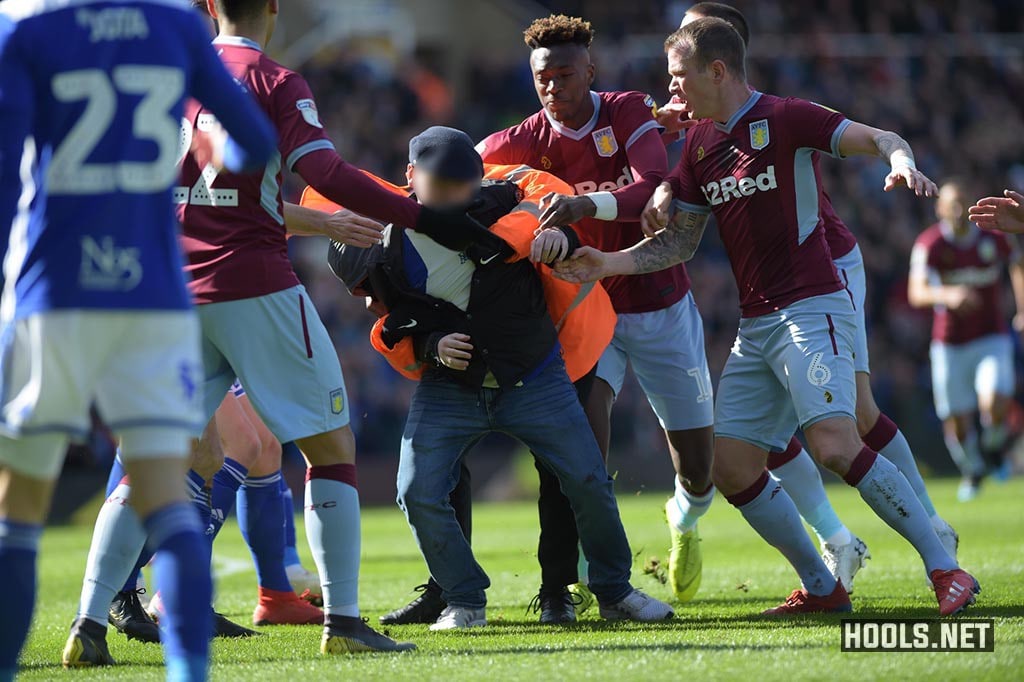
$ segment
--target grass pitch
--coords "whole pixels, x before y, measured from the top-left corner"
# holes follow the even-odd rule
[[[478,505],[474,520],[476,556],[491,576],[489,627],[446,634],[429,633],[425,625],[390,628],[391,635],[417,642],[420,650],[410,654],[322,658],[318,653],[319,627],[269,627],[256,639],[213,642],[213,680],[508,680],[599,679],[800,680],[1024,680],[1024,479],[986,487],[979,499],[965,505],[955,502],[955,481],[930,481],[935,504],[961,534],[960,562],[978,578],[984,589],[968,616],[995,618],[995,653],[841,653],[837,617],[809,617],[791,621],[759,620],[756,613],[783,600],[798,583],[788,564],[747,526],[738,512],[720,498],[702,522],[704,582],[696,600],[678,609],[675,621],[652,625],[605,623],[591,609],[575,627],[541,627],[526,609],[538,586],[536,510],[532,503]],[[22,658],[22,680],[163,679],[160,648],[128,641],[111,630],[107,640],[118,667],[65,672],[58,661],[75,610],[91,532],[88,526],[53,528],[44,534],[35,625]],[[937,614],[936,599],[925,583],[923,568],[912,549],[868,510],[853,489],[837,484],[828,490],[844,522],[866,541],[874,558],[856,580],[855,615],[861,617],[930,617]],[[399,509],[367,509],[363,516],[362,607],[373,624],[382,613],[408,601],[427,573]],[[651,493],[620,498],[622,514],[635,556],[633,584],[661,598],[670,598],[670,590],[644,569],[667,554],[668,536],[662,515],[663,495]],[[236,525],[228,523],[216,543],[217,609],[240,622],[249,623],[255,600],[255,573]]]

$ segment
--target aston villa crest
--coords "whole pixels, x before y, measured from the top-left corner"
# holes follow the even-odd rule
[[[592,133],[598,154],[603,157],[611,157],[615,155],[619,149],[618,144],[611,126],[608,126]]]
[[[770,137],[768,123],[767,119],[762,119],[749,124],[750,140],[750,144],[753,150],[758,151],[767,147],[770,142]]]

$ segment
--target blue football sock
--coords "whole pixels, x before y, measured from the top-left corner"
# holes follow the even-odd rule
[[[213,541],[233,509],[236,499],[236,493],[248,475],[248,468],[229,457],[225,457],[223,467],[213,476],[210,497],[211,517],[206,533],[212,543]]]
[[[292,491],[282,472],[280,479],[280,487],[282,494],[282,500],[284,524],[285,566],[301,565],[301,561],[297,551],[296,539],[295,516],[294,500]]]
[[[205,488],[205,480],[195,471],[190,469],[187,474],[186,479],[186,483],[192,503],[199,516],[201,527],[205,530],[210,522],[211,511],[210,506],[210,493],[209,489]]]
[[[12,681],[17,669],[18,658],[30,628],[36,593],[36,558],[42,529],[40,525],[20,523],[0,518],[0,583],[5,589],[3,616],[0,620],[0,679]]]
[[[291,591],[292,587],[285,571],[284,555],[285,551],[284,508],[281,500],[280,471],[267,476],[247,478],[237,494],[237,516],[242,534],[249,547],[255,563],[259,587],[277,591]]]
[[[144,522],[152,549],[156,551],[154,566],[156,585],[161,594],[165,610],[160,623],[168,675],[168,679],[187,680],[206,680],[210,637],[212,633],[212,583],[210,573],[209,543],[205,540],[193,508],[187,503],[173,503],[151,514]]]

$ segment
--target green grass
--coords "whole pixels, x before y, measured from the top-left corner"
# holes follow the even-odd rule
[[[318,627],[270,627],[262,638],[214,642],[212,676],[214,680],[321,679],[479,680],[626,679],[772,680],[776,679],[1011,680],[1024,678],[1024,480],[1003,485],[991,485],[971,504],[957,504],[953,481],[931,481],[935,502],[961,534],[961,563],[978,577],[984,589],[970,615],[995,618],[995,653],[840,653],[838,618],[821,617],[782,622],[757,619],[757,612],[782,600],[796,584],[796,577],[779,555],[752,532],[735,509],[719,499],[702,523],[705,578],[697,600],[679,609],[675,621],[653,625],[604,623],[591,611],[574,627],[542,627],[525,610],[540,581],[535,556],[537,525],[534,503],[478,505],[473,523],[477,557],[491,577],[489,627],[450,634],[430,634],[424,625],[391,628],[392,635],[417,642],[420,651],[411,654],[323,658],[318,655]],[[109,669],[62,671],[59,656],[75,609],[90,536],[89,527],[53,528],[45,533],[40,563],[41,585],[34,630],[23,655],[23,679],[110,679],[161,680],[161,649],[132,642],[111,631],[109,648],[121,665]],[[930,617],[936,614],[936,600],[926,585],[921,563],[908,545],[873,515],[850,488],[836,484],[829,492],[844,521],[867,542],[874,557],[857,579],[854,606],[859,617]],[[362,607],[372,623],[383,612],[406,602],[426,572],[400,511],[389,508],[367,510],[363,517]],[[666,599],[669,589],[642,570],[651,557],[664,558],[669,539],[662,520],[663,495],[650,493],[621,499],[622,514],[635,555],[634,585]],[[247,551],[234,524],[225,527],[215,548],[219,564],[240,571],[219,579],[217,608],[242,623],[250,619],[256,586]]]

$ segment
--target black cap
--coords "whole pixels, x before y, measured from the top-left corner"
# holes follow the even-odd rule
[[[472,139],[464,132],[453,128],[441,126],[433,126],[411,139],[409,145],[409,160],[413,165],[441,178],[453,180],[470,180],[482,178],[484,174],[482,159],[475,149]]]
[[[332,240],[328,253],[328,263],[335,276],[343,282],[350,294],[355,295],[363,295],[356,290],[367,290],[369,273],[371,267],[379,261],[382,248],[380,243],[368,248],[353,247]]]

